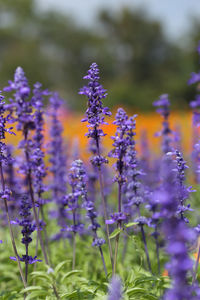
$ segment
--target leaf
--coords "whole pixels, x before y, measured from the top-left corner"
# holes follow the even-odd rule
[[[146,290],[142,288],[134,288],[127,290],[127,292],[126,292],[128,296],[140,295],[138,294],[143,295],[145,294],[146,296]]]
[[[54,272],[54,274],[56,278],[58,273],[64,265],[72,261],[69,260],[66,260],[58,264],[55,268],[53,274]]]
[[[111,234],[109,237],[109,239],[115,238],[119,233],[120,235],[120,231],[121,233],[123,229],[117,228],[119,229],[115,229]]]
[[[152,277],[147,277],[143,276],[145,277],[140,277],[135,279],[134,281],[135,285],[136,286],[140,284],[142,284],[146,282],[157,281],[158,279],[158,278],[151,276]]]
[[[46,290],[47,291],[42,290],[44,291],[37,291],[33,292],[30,294],[26,296],[26,300],[33,299],[38,299],[39,296],[47,296],[48,295],[48,291]]]
[[[94,294],[89,291],[82,291],[84,292],[78,291],[74,291],[70,293],[65,293],[61,295],[61,300],[62,298],[67,299],[71,299],[69,300],[76,299],[76,300],[81,299],[81,300],[84,299],[88,299],[88,295],[89,296],[93,295]],[[86,296],[87,298],[85,298]]]
[[[44,279],[51,283],[52,283],[52,278],[49,276],[51,275],[49,275],[45,272],[39,271],[35,271],[31,273],[31,275],[32,277],[38,279],[36,278],[40,278],[39,277]]]
[[[34,291],[38,290],[37,291],[39,291],[39,290],[42,291],[43,290],[42,287],[38,286],[31,286],[27,287],[20,292],[20,293],[24,293]]]
[[[138,223],[138,222],[130,222],[126,224],[123,225],[127,228],[134,226],[139,224]]]
[[[73,270],[67,273],[62,277],[61,282],[62,282],[66,279],[74,275],[80,274],[82,271],[80,270]]]

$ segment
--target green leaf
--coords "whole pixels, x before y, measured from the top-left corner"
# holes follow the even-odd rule
[[[58,273],[64,265],[72,261],[68,260],[66,260],[58,264],[55,268],[54,272],[53,272],[55,276],[56,278]]]
[[[109,237],[109,239],[115,238],[116,236],[120,234],[121,231],[122,233],[122,229],[118,228],[119,229],[115,229],[111,234]]]
[[[139,224],[138,223],[138,222],[130,222],[126,224],[123,225],[127,228],[134,226]]]
[[[146,282],[156,281],[159,279],[157,278],[152,276],[148,277],[143,276],[145,277],[140,277],[135,279],[134,281],[135,285],[136,286],[140,284],[142,284]]]
[[[44,291],[37,291],[33,292],[30,294],[26,296],[26,300],[33,299],[38,299],[39,296],[47,296],[48,295],[48,291],[46,290],[47,291],[42,290]]]
[[[140,295],[144,295],[145,294],[146,296],[147,291],[145,289],[141,288],[134,288],[127,290],[127,292],[126,292],[128,296]]]
[[[62,282],[66,279],[74,275],[80,274],[82,271],[80,270],[73,270],[67,273],[62,277],[61,282]]]
[[[37,279],[38,278],[42,278],[46,280],[51,283],[52,283],[52,279],[50,275],[49,275],[45,272],[39,271],[35,271],[30,274],[32,277]]]
[[[31,286],[27,287],[20,292],[20,293],[24,293],[34,291],[38,290],[37,291],[39,291],[39,290],[42,291],[43,290],[42,287],[38,286]]]
[[[78,300],[79,299],[88,299],[88,295],[89,296],[93,295],[94,294],[89,291],[74,291],[70,293],[65,293],[61,295],[61,300],[62,298],[66,299],[70,299],[70,300],[74,299]],[[86,296],[87,298],[85,298]]]

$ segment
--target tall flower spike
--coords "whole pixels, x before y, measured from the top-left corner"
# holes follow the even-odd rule
[[[122,189],[127,179],[127,168],[128,164],[127,159],[127,154],[129,149],[134,142],[133,139],[135,126],[135,122],[134,117],[129,119],[126,113],[122,108],[119,108],[116,115],[115,121],[113,122],[117,127],[115,136],[110,137],[114,140],[113,148],[109,154],[110,157],[117,159],[115,165],[116,172],[115,181],[118,182],[119,191],[118,208],[118,212],[111,215],[112,219],[107,221],[108,225],[109,224],[116,222],[120,224],[126,219],[126,215],[122,211],[122,199],[121,197],[122,193]]]
[[[185,222],[189,222],[187,218],[185,216],[185,212],[186,212],[192,209],[190,209],[190,204],[186,205],[185,204],[186,199],[188,199],[191,192],[193,192],[196,190],[192,190],[191,187],[192,186],[188,187],[185,185],[185,171],[188,167],[186,164],[186,163],[183,158],[182,154],[180,151],[176,150],[175,153],[175,160],[176,166],[174,170],[176,172],[177,180],[177,188],[179,203],[178,207],[177,214],[180,215],[181,219],[185,221]]]
[[[88,107],[86,111],[86,117],[81,122],[88,122],[88,132],[86,133],[86,137],[94,139],[97,145],[97,148],[99,148],[100,138],[106,135],[100,127],[102,125],[109,124],[105,122],[105,115],[110,116],[111,114],[108,108],[103,106],[102,99],[106,98],[107,94],[106,91],[99,82],[100,77],[99,76],[99,69],[96,63],[93,63],[88,71],[88,75],[87,75],[82,78],[89,80],[88,86],[84,86],[79,93],[87,96],[88,100]],[[97,154],[91,160],[92,164],[99,166],[103,164],[108,162],[107,159],[100,155],[99,150]]]
[[[43,86],[39,83],[35,83],[33,91],[32,104],[35,109],[34,116],[35,129],[35,133],[33,137],[34,142],[33,159],[33,167],[34,183],[34,187],[35,191],[37,194],[38,198],[37,200],[38,204],[43,204],[42,194],[43,194],[46,188],[45,187],[43,181],[46,175],[46,168],[44,162],[44,151],[42,150],[44,139],[44,133],[43,135],[44,127],[44,118],[43,113],[44,115],[43,109],[44,103],[44,96],[49,95],[48,91],[44,90],[43,92],[42,87]]]
[[[109,292],[107,300],[122,300],[122,288],[121,279],[117,276],[113,276],[111,281],[110,284],[109,288]]]
[[[9,83],[9,87],[6,88],[7,91],[13,91],[13,99],[10,98],[11,103],[9,107],[11,111],[15,113],[15,119],[17,122],[17,129],[22,132],[24,139],[20,142],[19,147],[23,150],[24,158],[25,156],[24,163],[20,166],[20,170],[25,176],[25,184],[26,192],[29,196],[31,201],[34,217],[36,224],[41,247],[45,260],[46,264],[49,264],[48,259],[42,238],[40,230],[41,230],[41,225],[39,221],[38,216],[36,209],[36,204],[34,191],[33,186],[33,177],[34,159],[33,155],[34,145],[33,141],[30,135],[30,131],[35,129],[34,114],[33,116],[32,102],[30,96],[30,88],[26,77],[22,68],[18,67],[15,72],[14,77],[14,81]]]
[[[41,262],[41,260],[36,258],[38,257],[37,256],[33,257],[28,254],[28,249],[29,245],[32,241],[31,234],[35,231],[36,227],[33,223],[31,219],[31,211],[30,213],[31,208],[30,199],[29,201],[28,195],[24,194],[22,199],[21,201],[20,210],[19,214],[21,219],[17,219],[11,223],[16,224],[22,227],[21,234],[22,232],[23,237],[21,241],[25,246],[26,248],[26,254],[21,257],[20,256],[20,261],[25,262],[25,264],[32,264],[36,262]],[[11,259],[16,260],[16,257],[11,257]]]
[[[152,104],[156,107],[158,107],[157,110],[158,113],[163,116],[163,124],[162,122],[163,127],[161,131],[157,133],[156,132],[156,136],[162,136],[162,149],[163,153],[166,153],[172,151],[172,135],[173,133],[169,126],[169,116],[170,112],[169,108],[170,104],[167,93],[160,96],[159,100],[156,101]]]
[[[193,263],[188,254],[188,245],[193,243],[195,236],[194,231],[187,227],[187,224],[183,220],[176,217],[176,214],[179,203],[177,195],[176,177],[173,171],[174,169],[174,163],[171,156],[167,155],[168,156],[164,156],[162,164],[162,177],[163,181],[159,197],[161,206],[160,215],[163,219],[163,224],[162,226],[165,237],[167,241],[167,245],[166,249],[170,257],[170,261],[167,263],[166,267],[169,271],[170,276],[172,281],[172,285],[170,289],[165,292],[164,299],[172,299],[180,300],[185,299],[197,299],[192,292],[194,292],[188,280],[188,275],[192,275]]]
[[[49,102],[50,100],[50,115],[51,119],[50,132],[50,142],[48,146],[49,150],[47,151],[50,156],[49,161],[50,165],[49,170],[52,175],[52,182],[50,186],[52,191],[52,200],[56,203],[57,207],[57,216],[58,224],[61,228],[65,226],[66,222],[66,213],[63,204],[63,200],[66,194],[67,190],[67,186],[66,163],[66,158],[63,140],[62,136],[63,128],[61,123],[59,119],[59,110],[62,104],[62,100],[57,93],[53,93],[50,97]],[[60,233],[54,237],[57,238],[61,238]]]
[[[104,107],[102,101],[107,96],[106,91],[99,82],[100,79],[99,74],[99,69],[97,64],[93,63],[88,71],[88,74],[85,76],[83,78],[89,81],[87,86],[85,86],[80,90],[79,94],[85,95],[88,99],[88,107],[86,111],[86,117],[81,122],[88,122],[88,133],[85,134],[89,138],[93,139],[96,145],[97,153],[91,158],[91,162],[93,165],[98,167],[98,172],[100,185],[100,189],[103,207],[104,213],[104,219],[107,220],[107,214],[106,201],[104,191],[104,187],[102,171],[101,166],[109,161],[101,155],[100,146],[100,141],[101,137],[106,135],[100,127],[101,125],[106,124],[105,119],[105,115],[110,116],[111,112],[109,111],[108,107]],[[109,229],[106,223],[106,232],[109,248],[109,252],[110,256],[111,264],[113,263],[112,256],[112,250],[110,241],[109,236]]]
[[[6,123],[10,117],[10,115],[9,114],[6,118],[5,115],[5,107],[4,98],[1,94],[1,90],[0,93],[0,167],[1,187],[0,197],[3,200],[7,218],[10,234],[12,244],[15,256],[17,261],[20,274],[25,288],[26,288],[27,285],[23,273],[21,266],[19,257],[16,246],[13,232],[10,219],[8,207],[8,201],[10,198],[10,194],[11,194],[10,190],[6,187],[3,169],[3,165],[8,162],[8,158],[6,154],[6,147],[5,142],[1,141],[5,139],[5,132],[14,133],[10,130],[13,128],[7,129],[6,128]]]
[[[11,106],[10,104],[10,109],[15,111],[16,115],[16,120],[18,121],[17,126],[17,130],[22,130],[24,127],[32,129],[34,128],[32,128],[34,124],[32,118],[32,111],[31,102],[27,101],[30,95],[30,88],[28,82],[28,81],[22,68],[18,67],[15,72],[14,77],[14,81],[9,81],[9,86],[4,88],[4,91],[9,92],[14,91],[14,99],[10,98]]]
[[[84,225],[80,223],[80,214],[79,212],[81,207],[80,202],[80,198],[84,197],[86,192],[85,185],[85,179],[86,175],[82,167],[82,161],[80,160],[75,160],[72,164],[70,171],[68,180],[71,187],[71,193],[70,193],[65,197],[64,206],[65,204],[68,208],[67,210],[72,212],[72,216],[73,224],[69,226],[67,225],[61,230],[66,230],[72,232],[73,234],[73,259],[72,266],[73,270],[75,268],[76,256],[76,234],[82,232]]]
[[[197,127],[199,127],[200,125],[200,94],[198,93],[195,98],[196,99],[190,102],[190,106],[193,110],[193,125]],[[194,71],[191,75],[191,77],[188,82],[189,85],[200,82],[200,72],[198,73],[194,73]],[[200,41],[199,40],[199,44],[197,48],[199,56],[200,56],[199,45],[200,45]],[[197,90],[199,93],[199,86],[197,86]]]

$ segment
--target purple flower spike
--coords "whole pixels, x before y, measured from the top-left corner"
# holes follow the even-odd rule
[[[102,100],[102,99],[106,98],[107,94],[106,91],[99,82],[100,77],[99,76],[99,69],[97,64],[93,63],[88,71],[88,75],[87,75],[83,77],[84,79],[89,80],[88,86],[83,87],[78,94],[82,94],[87,96],[88,100],[88,108],[86,112],[86,118],[82,120],[83,122],[87,121],[89,124],[89,131],[87,134],[88,137],[92,137],[93,139],[96,135],[100,136],[104,135],[103,131],[101,129],[95,130],[99,125],[106,124],[104,120],[104,116],[106,115],[110,116],[112,114],[111,113],[107,107],[103,107]]]
[[[163,159],[162,170],[162,174],[163,182],[159,197],[161,206],[161,215],[163,218],[163,223],[162,227],[165,237],[167,241],[167,245],[166,249],[170,257],[170,262],[165,266],[169,270],[169,274],[172,280],[172,285],[170,289],[165,292],[164,298],[165,300],[172,299],[182,300],[183,299],[197,299],[193,293],[194,291],[188,281],[188,275],[193,273],[193,263],[189,256],[188,251],[188,245],[192,244],[195,239],[195,235],[194,230],[188,228],[186,223],[180,218],[176,216],[179,203],[178,195],[177,190],[177,180],[176,175],[174,172],[174,161],[170,155],[166,155]],[[183,173],[180,178],[183,179]]]
[[[89,81],[88,85],[83,87],[78,94],[85,95],[88,99],[88,107],[86,111],[86,117],[81,122],[88,122],[88,128],[89,126],[88,133],[86,133],[87,138],[91,138],[95,141],[97,149],[99,146],[99,142],[101,137],[106,135],[100,127],[102,125],[107,124],[105,121],[105,116],[110,116],[111,114],[108,108],[103,106],[102,99],[106,98],[107,94],[106,91],[99,82],[100,79],[99,74],[99,69],[97,64],[93,63],[88,71],[88,75],[84,76],[83,78]],[[109,162],[104,157],[100,155],[98,148],[98,154],[91,159],[92,164],[99,167],[103,164]]]
[[[9,107],[11,111],[15,111],[16,117],[17,122],[18,120],[17,129],[20,130],[30,130],[34,129],[34,124],[33,120],[32,111],[31,101],[29,101],[30,92],[30,88],[28,82],[28,81],[22,68],[18,67],[15,72],[14,77],[14,81],[9,81],[9,86],[5,88],[4,87],[4,91],[11,92],[11,91],[16,92],[13,94],[14,98],[14,99],[9,98],[11,103]]]
[[[50,156],[49,161],[50,165],[49,170],[51,174],[51,183],[50,187],[52,191],[52,200],[56,203],[57,207],[57,211],[55,215],[57,217],[59,226],[63,227],[66,223],[66,219],[67,215],[64,209],[63,200],[66,194],[67,190],[67,183],[66,164],[66,160],[65,149],[62,135],[63,131],[62,125],[59,119],[59,110],[62,104],[62,100],[57,93],[53,93],[50,97],[49,102],[50,100],[50,114],[51,119],[50,130],[50,142],[48,145],[48,153]],[[58,236],[61,237],[61,235]]]
[[[109,294],[107,300],[122,300],[122,286],[121,279],[117,276],[113,276],[111,281],[110,283],[109,290]]]
[[[79,232],[79,234],[82,230],[84,225],[79,223],[79,216],[78,211],[80,210],[81,206],[79,202],[80,198],[84,198],[86,193],[86,176],[85,172],[83,168],[83,164],[81,160],[75,160],[72,164],[69,175],[68,181],[71,187],[71,193],[68,193],[64,201],[64,205],[68,207],[67,211],[71,211],[73,216],[73,225],[68,226],[68,225],[62,228],[75,233]]]
[[[161,131],[157,133],[156,132],[156,136],[162,136],[162,149],[163,153],[167,153],[171,151],[172,149],[171,142],[172,144],[172,135],[173,133],[169,126],[169,116],[170,112],[169,108],[170,106],[170,102],[168,98],[168,94],[164,94],[160,96],[159,100],[156,101],[152,104],[156,107],[158,107],[156,111],[162,116],[163,116],[163,124],[162,122],[163,127]]]

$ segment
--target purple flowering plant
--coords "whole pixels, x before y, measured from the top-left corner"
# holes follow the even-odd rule
[[[118,108],[113,123],[116,132],[111,136],[112,144],[111,150],[104,146],[104,125],[108,124],[106,118],[112,116],[109,108],[104,106],[104,102],[107,98],[107,92],[100,83],[100,72],[97,63],[92,63],[84,79],[88,82],[78,93],[87,97],[87,106],[84,120],[87,130],[89,160],[84,154],[76,137],[66,142],[60,113],[63,109],[64,103],[57,92],[49,92],[38,82],[31,86],[22,68],[18,67],[14,74],[14,78],[4,89],[6,99],[0,91],[0,178],[1,182],[0,201],[0,241],[1,297],[21,299],[102,299],[114,300],[129,299],[180,300],[200,300],[200,275],[199,263],[200,253],[199,240],[200,228],[198,179],[200,150],[198,130],[194,130],[192,162],[197,167],[190,169],[191,162],[181,145],[180,140],[170,126],[170,102],[167,94],[162,95],[153,104],[163,119],[161,131],[156,135],[162,138],[160,154],[152,153],[148,137],[148,128],[141,134],[136,127],[136,115],[129,116],[123,108]],[[199,116],[200,98],[198,94],[192,104],[194,125],[199,125]],[[20,141],[17,149],[7,143],[7,135],[14,134],[19,136]],[[192,73],[189,84],[200,82],[200,74]],[[192,171],[197,183],[193,188]],[[11,239],[12,249],[8,237],[8,233]],[[17,286],[14,292],[13,281]],[[45,100],[49,100],[47,109]],[[47,135],[43,129],[47,127]],[[17,263],[18,268],[13,267]]]

